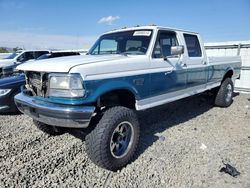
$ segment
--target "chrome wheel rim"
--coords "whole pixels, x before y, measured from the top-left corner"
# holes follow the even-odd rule
[[[233,91],[232,85],[230,84],[228,84],[226,88],[226,102],[230,102],[232,97]]]
[[[134,129],[131,123],[127,121],[123,121],[125,122],[121,122],[114,130],[111,137],[110,146],[110,151],[113,157],[117,158],[121,158],[125,156],[130,150],[134,139]]]

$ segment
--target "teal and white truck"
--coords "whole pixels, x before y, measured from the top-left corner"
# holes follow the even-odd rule
[[[86,146],[88,155],[95,164],[110,170],[118,170],[130,162],[138,146],[139,141],[140,129],[136,111],[144,110],[174,101],[209,90],[213,90],[215,94],[215,105],[222,107],[228,107],[233,100],[234,81],[240,76],[241,60],[239,56],[231,57],[207,57],[201,37],[198,33],[178,29],[156,26],[144,26],[117,30],[106,33],[100,37],[85,56],[75,56],[51,59],[40,62],[32,62],[19,65],[17,69],[24,71],[26,76],[26,88],[19,94],[15,96],[15,101],[20,111],[33,118],[35,125],[41,130],[48,134],[53,135],[61,134],[63,128],[92,128],[91,132],[86,136]]]

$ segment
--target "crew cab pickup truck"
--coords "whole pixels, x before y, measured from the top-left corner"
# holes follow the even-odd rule
[[[91,130],[86,137],[86,150],[89,157],[93,162],[101,167],[114,171],[121,168],[131,161],[138,145],[140,128],[137,118],[136,111],[144,110],[150,108],[209,90],[213,90],[215,94],[215,105],[222,107],[227,107],[232,103],[234,80],[239,77],[241,68],[241,57],[207,57],[201,37],[198,33],[182,30],[156,26],[142,26],[112,31],[104,34],[100,37],[86,55],[82,56],[45,60],[41,66],[36,62],[19,65],[17,68],[24,71],[26,76],[26,89],[21,93],[15,96],[15,101],[20,111],[33,118],[35,125],[41,130],[51,135],[62,134],[63,127],[72,128],[87,128]]]

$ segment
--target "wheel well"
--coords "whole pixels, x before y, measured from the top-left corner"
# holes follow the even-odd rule
[[[233,70],[229,70],[229,72],[228,70],[224,76],[222,81],[223,81],[227,78],[232,78],[233,74]]]
[[[133,109],[135,109],[135,98],[134,94],[130,91],[128,90],[122,89],[120,90],[116,90],[106,93],[99,98],[98,103],[100,104],[96,104],[100,107],[107,106],[115,106],[117,105],[127,107]]]

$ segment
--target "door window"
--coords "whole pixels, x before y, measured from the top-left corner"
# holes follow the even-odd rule
[[[186,43],[187,48],[189,57],[201,57],[202,55],[200,44],[197,36],[196,35],[184,34],[184,38]]]
[[[20,55],[17,59],[18,62],[24,62],[25,60],[25,53],[24,53]]]
[[[30,59],[35,59],[34,53],[32,52],[25,52],[25,61],[32,60]]]
[[[171,47],[173,46],[177,46],[178,44],[177,38],[175,33],[163,32],[162,32],[158,35],[158,39],[157,39],[153,55],[154,58],[161,58],[166,57],[171,55]]]
[[[34,55],[35,59],[36,59],[45,54],[50,53],[47,51],[36,51],[38,52],[34,52]]]

